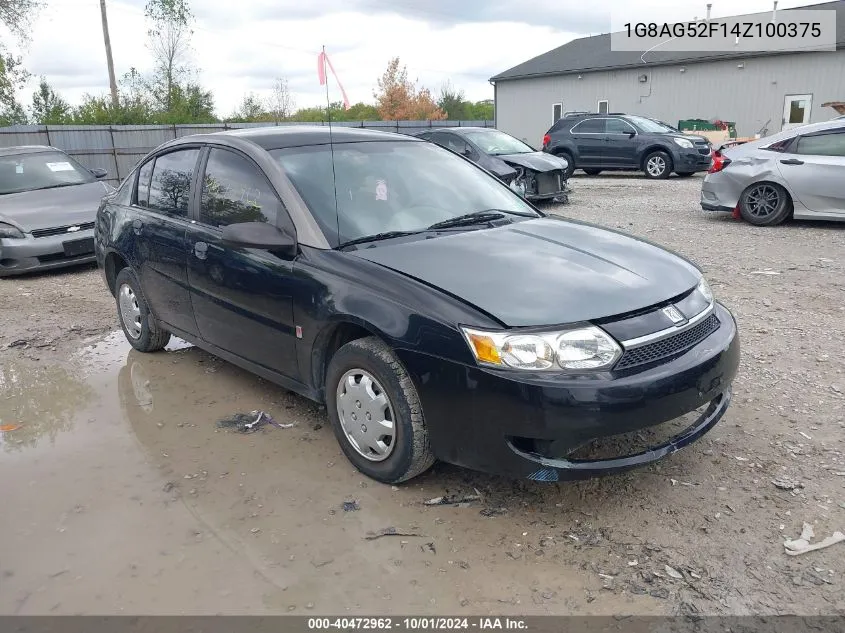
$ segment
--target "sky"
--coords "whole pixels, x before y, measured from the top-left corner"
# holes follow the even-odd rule
[[[298,108],[325,104],[325,90],[317,81],[317,55],[324,46],[351,101],[373,102],[373,91],[390,58],[398,55],[411,77],[437,94],[446,80],[472,100],[493,98],[489,77],[581,36],[609,32],[611,23],[684,21],[705,15],[707,2],[687,0],[422,0],[193,0],[191,4],[195,17],[191,61],[200,71],[200,83],[213,91],[218,115],[224,116],[232,112],[249,91],[267,98],[276,77],[286,77]],[[45,6],[35,20],[29,43],[20,49],[26,69],[35,77],[18,96],[28,106],[38,77],[43,75],[71,104],[77,104],[85,93],[100,95],[108,92],[108,78],[98,0],[44,0]],[[107,0],[109,26],[117,77],[134,67],[149,71],[153,63],[147,45],[143,11],[146,0]],[[712,0],[712,18],[772,9],[772,0]],[[810,5],[812,0],[779,0],[779,9]],[[341,99],[337,87],[330,83],[332,101]]]

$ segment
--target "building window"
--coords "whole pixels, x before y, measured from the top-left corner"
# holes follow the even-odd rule
[[[562,116],[562,103],[557,103],[553,105],[553,124],[557,122]]]
[[[609,104],[607,100],[599,100],[597,104],[597,112],[600,114],[608,114],[609,110]]]

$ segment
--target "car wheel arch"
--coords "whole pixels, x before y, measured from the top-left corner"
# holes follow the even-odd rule
[[[321,397],[321,401],[325,402],[325,384],[329,363],[336,352],[342,347],[351,341],[374,336],[387,343],[387,337],[370,323],[356,317],[345,315],[333,320],[324,327],[317,335],[312,346],[312,359],[311,367],[312,381]]]
[[[673,155],[671,149],[663,145],[659,144],[654,144],[648,146],[642,150],[639,156],[639,168],[644,171],[645,167],[645,163],[648,156],[654,152],[657,151],[665,152],[672,158]]]
[[[114,295],[116,291],[115,284],[118,273],[124,268],[130,267],[125,258],[115,251],[111,251],[104,257],[104,271],[109,291]]]

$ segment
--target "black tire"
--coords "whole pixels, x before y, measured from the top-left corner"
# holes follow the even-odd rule
[[[421,404],[415,387],[404,367],[389,347],[375,336],[351,341],[339,349],[329,362],[326,379],[326,396],[328,415],[341,448],[346,456],[359,471],[376,480],[385,483],[399,483],[410,479],[428,470],[435,461],[430,445]],[[372,389],[374,393],[379,386],[379,393],[385,394],[393,424],[393,434],[388,454],[379,461],[364,456],[348,437],[341,422],[338,406],[338,392],[342,380],[345,385],[351,373],[353,383],[359,379],[355,373],[364,370],[376,383]],[[361,430],[366,432],[363,416]],[[360,402],[355,402],[354,406],[361,410]],[[368,408],[365,402],[364,411]]]
[[[750,186],[742,193],[739,204],[741,217],[748,222],[757,226],[773,226],[781,223],[789,217],[793,210],[793,203],[787,191],[779,185],[761,181]]]
[[[695,172],[676,172],[677,176],[684,178],[693,176]]]
[[[667,179],[673,170],[673,165],[671,157],[665,151],[657,150],[649,153],[645,158],[643,162],[643,169],[646,176],[652,179]]]
[[[583,169],[583,171],[588,175],[592,176],[596,176],[600,174],[602,170],[600,169],[588,168]]]
[[[568,151],[562,150],[555,152],[555,155],[566,160],[568,164],[568,166],[564,173],[565,178],[570,178],[575,171],[576,167],[574,159]]]
[[[129,343],[140,352],[154,352],[163,349],[170,340],[171,334],[160,326],[156,319],[150,312],[138,280],[131,268],[123,268],[117,275],[115,281],[115,295],[118,317],[122,328]],[[122,309],[122,300],[138,312],[131,315]],[[130,293],[123,295],[127,288]],[[127,320],[131,320],[131,325],[127,325]]]

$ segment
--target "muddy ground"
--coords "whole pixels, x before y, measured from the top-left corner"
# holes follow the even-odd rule
[[[506,614],[845,613],[845,543],[794,558],[784,555],[783,541],[811,522],[819,539],[845,528],[845,225],[800,222],[765,230],[698,210],[699,177],[658,182],[615,176],[574,178],[572,203],[553,211],[638,234],[691,257],[704,268],[715,292],[738,316],[744,355],[731,410],[708,437],[655,466],[618,476],[579,483],[542,484],[483,475],[444,465],[401,487],[379,485],[356,472],[339,451],[323,409],[198,350],[173,342],[169,351],[149,356],[130,351],[117,327],[113,304],[95,268],[0,280],[0,424],[22,426],[0,435],[0,614],[329,613]],[[219,430],[214,421],[234,412],[264,409],[292,429],[268,428],[247,436]],[[422,505],[434,496],[477,493],[483,498],[458,507]],[[416,535],[365,540],[367,534],[390,526]],[[792,480],[793,490],[777,488],[775,479]],[[358,510],[344,511],[344,501],[356,501]]]

